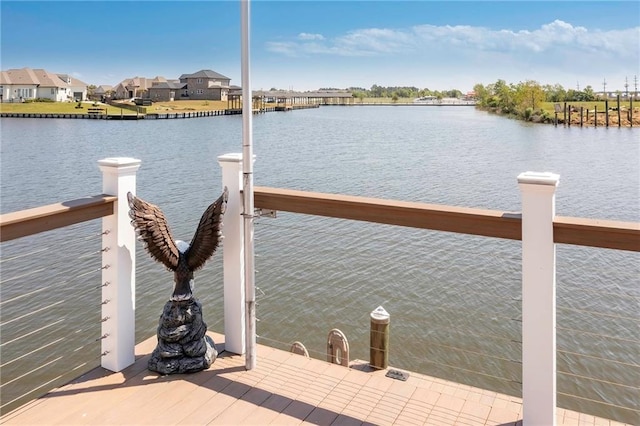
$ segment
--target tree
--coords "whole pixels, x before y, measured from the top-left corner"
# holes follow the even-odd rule
[[[529,108],[536,110],[545,99],[545,95],[544,91],[538,82],[530,80],[523,83],[522,82],[517,85],[513,98],[517,112],[523,114]]]
[[[477,101],[480,106],[485,107],[489,106],[489,102],[491,94],[487,87],[481,84],[476,84],[473,88]]]

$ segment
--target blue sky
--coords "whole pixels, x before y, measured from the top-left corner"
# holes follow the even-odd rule
[[[312,90],[323,87],[413,86],[435,90],[471,90],[475,83],[489,84],[499,79],[512,83],[533,79],[543,84],[561,84],[566,88],[591,86],[602,91],[602,83],[606,78],[608,90],[624,90],[625,76],[632,90],[636,74],[640,82],[640,1],[471,1],[278,1],[256,0],[251,3],[251,73],[253,90],[276,88],[300,90]],[[20,1],[2,0],[0,4],[1,34],[0,68],[42,68],[59,73],[70,73],[89,84],[115,84],[133,76],[177,78],[182,74],[211,69],[232,78],[231,84],[241,85],[240,44],[240,1]]]

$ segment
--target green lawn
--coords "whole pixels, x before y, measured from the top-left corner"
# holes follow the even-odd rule
[[[28,103],[0,103],[0,112],[29,113],[35,113],[80,114],[87,114],[90,108],[106,108],[109,115],[135,115],[136,111],[133,111],[99,103],[95,105],[91,103],[81,103],[82,108],[76,108],[79,103],[61,102],[32,102]]]
[[[566,102],[568,108],[570,106],[578,109],[582,106],[585,110],[589,110],[593,111],[597,106],[597,110],[604,112],[606,108],[605,107],[605,101],[587,101],[583,102],[575,101],[570,102]],[[552,102],[543,102],[540,108],[552,114],[555,112],[554,105],[556,104]],[[630,101],[621,101],[620,104],[621,109],[629,109],[630,105]],[[617,100],[610,100],[608,103],[608,107],[611,108],[617,107]],[[636,109],[639,105],[640,107],[640,102],[635,101],[633,104]],[[560,106],[564,109],[564,102],[559,102]]]

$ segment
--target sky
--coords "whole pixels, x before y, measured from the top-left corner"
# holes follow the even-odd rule
[[[541,84],[560,84],[567,89],[583,89],[588,85],[600,92],[605,81],[607,91],[625,90],[625,77],[630,91],[640,84],[640,5],[639,1],[328,1],[285,1],[253,0],[251,4],[251,85],[253,90],[286,89],[303,91],[329,87],[414,86],[421,89],[470,91],[477,82],[486,85],[501,79],[511,84],[534,79]],[[231,78],[231,84],[241,85],[241,21],[239,1],[32,1],[0,0],[0,69],[43,68],[51,72],[71,74],[88,84],[114,86],[126,78],[162,76],[171,80],[204,69],[210,69]]]

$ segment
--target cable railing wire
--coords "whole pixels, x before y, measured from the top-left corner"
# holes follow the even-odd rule
[[[4,284],[7,282],[12,281],[30,276],[41,272],[45,270],[47,268],[39,268],[41,269],[32,270],[23,274],[11,277],[11,278],[4,279],[0,281],[0,285]]]
[[[0,407],[1,408],[7,407],[16,402],[21,400],[30,395],[44,388],[46,388],[57,381],[61,381],[61,378],[74,377],[76,371],[88,364],[88,362],[84,362],[69,370],[51,379],[30,390],[11,400],[3,404]],[[98,356],[90,358],[91,362],[97,360],[101,358],[102,354],[98,355]]]
[[[568,285],[559,285],[558,287],[559,289],[568,290],[572,292],[579,293],[591,293],[602,296],[612,296],[621,298],[626,299],[630,299],[640,301],[640,294],[636,295],[627,293],[622,291],[616,292],[606,291],[588,288],[583,287],[579,287]]]
[[[464,303],[469,302],[464,297],[470,293],[488,296],[493,300],[495,299],[494,294],[486,292],[479,292],[470,290],[472,291],[458,292],[451,295]],[[342,285],[339,289],[341,293],[346,293],[358,286],[362,286],[364,282],[360,279],[358,279],[348,285]],[[348,271],[350,270],[349,265],[346,265],[346,260],[343,268],[338,268],[335,263],[332,263],[332,268],[320,268],[324,271],[323,274],[326,278],[327,271],[334,271],[337,273],[342,269]],[[313,282],[308,279],[302,278],[295,275],[289,278],[289,279],[316,286],[318,282]],[[521,318],[512,318],[512,316],[506,316],[498,314],[492,314],[497,318],[502,318],[506,320],[510,320],[521,321]],[[275,297],[288,290],[286,286],[284,286],[275,293],[267,296],[267,298]],[[503,300],[507,300],[509,302],[519,303],[521,300],[511,297],[503,297]],[[285,268],[283,265],[283,270],[295,270],[295,268]],[[255,272],[258,273],[259,269]]]
[[[25,377],[48,366],[57,361],[63,358],[63,356],[59,356],[23,374],[14,378],[14,379],[8,381],[4,381],[0,385],[0,389],[3,387],[15,382],[16,381]]]
[[[59,342],[65,340],[65,339],[66,338],[62,337],[46,344],[44,344],[33,350],[25,353],[24,354],[2,364],[0,364],[0,368],[4,368],[9,365],[24,358],[34,354]]]
[[[592,355],[570,351],[562,349],[557,349],[557,353],[592,359],[600,361],[608,362],[628,367],[636,368],[640,368],[640,364],[631,363],[617,360],[610,359]]]
[[[575,312],[586,313],[592,315],[605,317],[626,320],[636,322],[640,325],[640,318],[636,318],[619,315],[613,314],[609,314],[601,312],[576,308],[561,306],[557,306],[556,309],[559,310],[571,311]]]
[[[498,292],[479,291],[469,288],[465,288],[465,294],[468,295],[471,293],[483,296],[493,301],[498,300],[502,300],[511,303],[516,303],[518,304],[522,302],[521,298],[507,295],[503,295]],[[352,266],[349,262],[351,261],[347,259],[340,259],[336,261],[332,260],[328,268],[323,268],[323,270],[331,269],[336,270],[341,269],[350,270]],[[308,244],[302,244],[290,241],[286,243],[288,247],[296,247],[300,248],[299,252],[304,253],[309,246]],[[369,255],[368,250],[364,248],[350,248],[349,252],[352,254]],[[362,284],[355,280],[351,285],[343,286],[340,289],[342,293]]]
[[[572,333],[577,333],[584,334],[596,337],[604,338],[631,343],[640,344],[639,340],[630,339],[619,337],[612,336],[601,334],[596,333],[583,330],[575,329],[559,326],[555,327],[559,330],[563,330]]]
[[[556,373],[571,376],[577,378],[593,381],[609,385],[617,386],[640,391],[640,387],[610,381],[582,375],[565,371],[558,370]]]
[[[0,344],[0,348],[27,337],[54,326],[66,320],[66,318],[63,318],[58,320],[51,323],[49,323],[37,329],[31,331],[27,333],[21,335],[11,340],[3,342]]]
[[[488,314],[480,309],[474,309],[468,310],[464,309],[464,315],[471,315],[496,320],[500,319],[518,322],[522,322],[522,318],[515,318],[512,316],[507,316],[494,313]],[[288,291],[287,287],[284,287],[278,291],[262,290],[265,295],[261,297],[262,300],[266,300],[279,297],[282,294]],[[440,306],[431,308],[431,309],[450,310],[454,308],[460,311],[460,306],[455,306]],[[299,277],[295,277],[295,281],[302,282],[309,284],[317,285],[317,283]],[[340,290],[346,290],[343,286]],[[264,289],[263,285],[260,289]]]
[[[22,254],[13,256],[8,258],[0,258],[0,264],[5,262],[9,262],[21,258],[30,256],[50,250],[50,248],[41,248],[37,250]]]
[[[595,403],[600,404],[614,408],[628,410],[640,414],[640,410],[611,403],[605,401],[592,399],[592,398],[583,397],[558,391],[556,395],[561,395],[565,397],[568,397],[577,399],[587,401],[591,403]]]
[[[50,309],[61,304],[65,302],[66,301],[62,300],[48,305],[36,310],[32,311],[20,316],[10,320],[0,323],[0,327],[6,326],[6,325],[14,322],[28,317],[42,312],[46,310]]]

